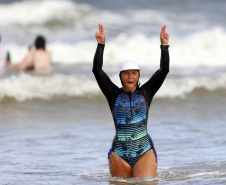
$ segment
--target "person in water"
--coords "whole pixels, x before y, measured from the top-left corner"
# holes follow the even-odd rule
[[[32,51],[32,47],[30,44],[28,48],[28,53],[25,57],[21,63],[15,66],[15,69],[20,70],[29,70],[34,69],[36,70],[45,69],[51,66],[51,55],[50,53],[46,51],[45,47],[46,43],[45,38],[42,36],[38,36],[35,41],[35,51]]]
[[[0,34],[0,70],[6,68],[10,66],[11,62],[10,58],[10,54],[5,48],[1,46],[1,40],[2,42],[1,36]]]
[[[148,111],[153,97],[164,81],[169,71],[169,54],[168,50],[169,34],[165,32],[167,26],[163,25],[160,35],[161,47],[161,52],[160,69],[157,70],[147,82],[140,87],[139,79],[140,75],[140,69],[138,65],[135,61],[126,61],[121,64],[119,76],[122,84],[122,88],[117,87],[110,79],[106,73],[102,70],[103,60],[103,55],[105,44],[105,34],[103,25],[99,24],[99,32],[96,32],[95,36],[98,44],[97,47],[93,62],[93,68],[92,70],[99,86],[101,90],[107,99],[113,118],[116,130],[116,134],[113,140],[111,149],[108,154],[110,174],[114,177],[136,177],[157,176],[157,153],[151,138],[147,131],[147,127]]]

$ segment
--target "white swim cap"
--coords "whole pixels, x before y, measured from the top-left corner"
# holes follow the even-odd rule
[[[139,66],[136,61],[131,60],[127,60],[123,62],[122,63],[120,67],[120,73],[121,71],[130,70],[140,70]]]

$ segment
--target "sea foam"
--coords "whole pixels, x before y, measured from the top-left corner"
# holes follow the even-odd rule
[[[170,46],[169,50],[170,56],[170,65],[173,67],[181,67],[185,68],[190,67],[215,67],[226,66],[226,57],[223,44],[226,42],[226,37],[222,29],[217,29],[212,31],[196,33],[185,38],[176,38],[174,37],[170,38]],[[159,65],[160,57],[160,45],[158,36],[148,37],[142,34],[139,34],[132,37],[122,34],[114,39],[106,43],[104,55],[104,64],[111,65],[113,64],[118,65],[123,61],[129,59],[137,60],[139,64],[144,66],[151,65]],[[92,41],[86,40],[74,43],[52,42],[47,45],[47,49],[51,52],[53,59],[53,63],[70,64],[82,63],[87,64],[92,62],[95,52],[97,44],[94,37]],[[9,48],[14,63],[17,63],[21,61],[27,52],[27,46],[19,46],[21,45],[11,44],[7,44],[7,48]]]
[[[80,97],[87,98],[94,98],[100,96],[104,98],[94,78],[82,77],[78,77],[71,75],[54,74],[47,76],[34,76],[29,74],[22,73],[16,76],[11,76],[8,78],[0,79],[0,99],[8,98],[12,98],[18,101],[23,101],[33,99],[50,99],[57,96],[75,97],[80,98]],[[160,89],[155,96],[157,98],[182,98],[194,92],[194,90],[203,89],[204,91],[213,92],[220,90],[226,91],[226,75],[222,75],[217,77],[187,77],[176,79],[168,78],[164,83]],[[121,87],[120,82],[117,75],[109,76],[115,84]],[[141,78],[142,83],[146,82],[149,78]]]

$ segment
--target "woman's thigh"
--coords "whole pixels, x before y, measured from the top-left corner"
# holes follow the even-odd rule
[[[127,162],[122,159],[116,154],[113,151],[110,156],[111,161],[112,162],[108,161],[109,167],[110,172],[112,177],[132,177],[132,168]]]
[[[153,149],[151,149],[140,158],[135,164],[132,171],[132,177],[139,177],[156,176],[157,174],[157,166],[156,157]]]

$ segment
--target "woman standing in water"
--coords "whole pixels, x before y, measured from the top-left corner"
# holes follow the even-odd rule
[[[151,138],[147,132],[147,127],[148,111],[153,97],[161,86],[169,71],[169,54],[168,49],[169,35],[165,31],[167,26],[163,25],[160,35],[161,47],[161,54],[160,67],[145,84],[140,87],[139,85],[140,69],[137,63],[133,61],[126,61],[121,64],[119,76],[123,87],[121,88],[116,86],[102,69],[103,61],[103,55],[105,44],[105,34],[103,25],[99,24],[99,32],[96,32],[95,36],[98,43],[93,63],[93,72],[100,88],[108,101],[115,125],[116,133],[112,143],[112,147],[108,154],[110,174],[114,177],[137,177],[156,176],[157,172],[157,154]]]

